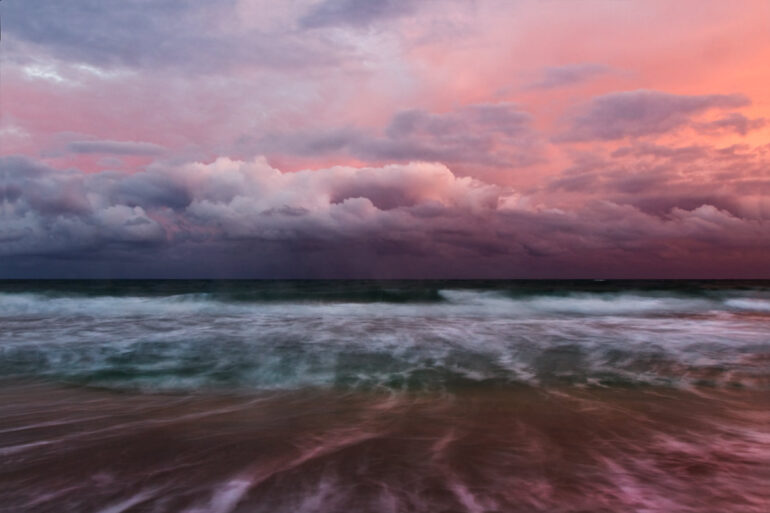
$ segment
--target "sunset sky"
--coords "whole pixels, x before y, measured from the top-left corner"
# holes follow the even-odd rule
[[[0,277],[214,277],[507,278],[770,278],[770,1],[600,0],[3,0],[0,58]]]

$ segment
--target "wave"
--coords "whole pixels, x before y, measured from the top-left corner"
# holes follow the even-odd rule
[[[158,316],[184,314],[209,315],[246,315],[250,313],[283,312],[290,308],[296,316],[306,312],[310,315],[340,313],[344,315],[369,315],[373,312],[382,311],[396,315],[449,314],[461,314],[512,317],[573,316],[605,316],[696,315],[712,313],[770,313],[770,293],[743,296],[731,290],[717,295],[698,296],[654,293],[599,293],[569,292],[558,294],[521,294],[517,292],[451,289],[437,289],[418,294],[412,294],[407,302],[405,293],[392,292],[386,300],[359,301],[347,296],[320,299],[314,296],[265,300],[252,297],[248,300],[221,294],[199,292],[158,296],[150,295],[124,295],[86,296],[78,294],[54,294],[35,292],[0,292],[0,319],[19,316],[63,316],[84,315],[94,317]]]
[[[770,299],[748,298],[734,298],[725,300],[726,306],[732,309],[759,313],[770,312]]]
[[[512,297],[508,294],[497,292],[442,290],[439,294],[451,303],[495,309],[497,314],[504,310],[525,314],[624,315],[647,315],[651,313],[698,313],[720,308],[721,302],[713,299],[684,297],[664,297],[653,295],[606,293],[602,294],[572,293],[559,296],[536,295],[525,297]]]
[[[329,387],[348,389],[427,390],[452,390],[472,386],[701,386],[767,388],[770,382],[767,363],[770,359],[770,323],[737,319],[685,320],[673,318],[512,320],[459,317],[376,316],[353,318],[346,316],[291,316],[270,314],[262,316],[219,318],[213,323],[195,316],[169,316],[162,319],[91,319],[83,317],[5,322],[0,350],[0,376],[27,376],[102,387],[150,390],[240,389],[266,390]]]
[[[710,290],[645,290],[588,292],[584,290],[523,290],[499,286],[488,289],[442,288],[433,284],[410,297],[432,298],[428,301],[354,301],[340,292],[341,299],[317,299],[334,295],[333,291],[306,294],[302,300],[232,300],[232,293],[243,294],[245,284],[228,291],[188,292],[160,287],[164,294],[130,288],[108,296],[66,289],[0,292],[0,377],[25,376],[103,387],[149,390],[189,390],[215,388],[260,390],[332,387],[347,389],[448,390],[471,386],[706,386],[765,388],[770,387],[770,293],[763,287]],[[383,287],[366,283],[349,286],[356,290]]]

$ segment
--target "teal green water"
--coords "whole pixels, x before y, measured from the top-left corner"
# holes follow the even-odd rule
[[[646,385],[767,388],[766,358],[770,352],[770,284],[762,282],[285,282],[148,281],[136,282],[95,282],[0,282],[0,375],[39,378],[65,383],[144,390],[244,389],[251,390],[327,387],[350,389],[435,390],[467,386],[563,385],[620,386]]]

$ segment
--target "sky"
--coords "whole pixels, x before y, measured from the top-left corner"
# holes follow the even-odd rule
[[[0,278],[770,278],[770,2],[761,0],[311,0],[6,0],[0,3],[3,32],[0,53]]]

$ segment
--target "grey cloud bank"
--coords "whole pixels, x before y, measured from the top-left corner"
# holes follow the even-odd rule
[[[447,112],[435,113],[420,109],[403,110],[395,114],[381,134],[353,127],[333,128],[270,134],[257,140],[245,139],[242,146],[268,154],[282,154],[312,156],[332,154],[347,154],[366,161],[385,162],[433,161],[442,162],[453,166],[468,165],[499,167],[517,167],[530,165],[541,158],[541,137],[532,127],[532,116],[513,103],[474,104]]]
[[[689,270],[690,276],[711,273],[727,260],[740,257],[744,265],[737,275],[755,275],[766,267],[761,257],[770,247],[768,227],[759,220],[741,217],[708,204],[672,208],[663,215],[654,215],[634,206],[599,200],[571,210],[547,208],[509,189],[470,178],[458,178],[443,164],[417,163],[360,169],[344,167],[284,174],[261,159],[245,162],[221,158],[209,164],[193,163],[176,166],[156,164],[137,174],[110,172],[92,173],[54,170],[25,158],[11,157],[0,160],[4,179],[0,231],[0,276],[85,276],[140,277],[144,276],[263,277],[388,277],[657,276]],[[703,257],[718,249],[719,258]]]
[[[564,141],[615,140],[627,137],[635,137],[661,134],[684,126],[691,122],[692,116],[713,109],[731,109],[749,105],[750,101],[744,96],[739,94],[721,95],[678,95],[649,90],[638,90],[611,93],[594,98],[573,118],[569,131],[558,139]]]

